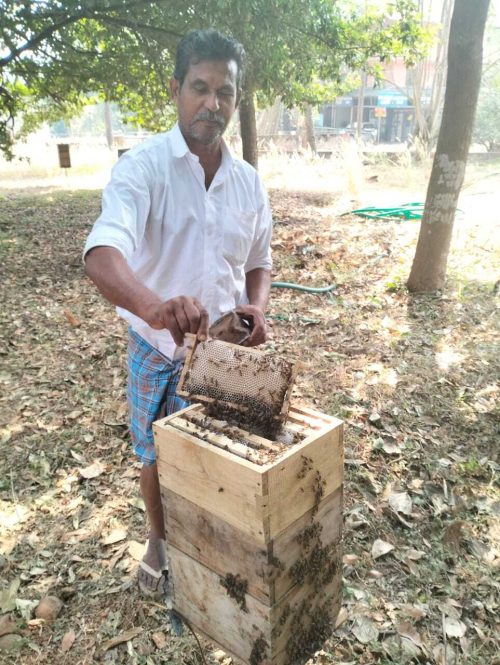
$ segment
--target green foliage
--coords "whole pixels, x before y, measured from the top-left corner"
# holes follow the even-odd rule
[[[64,3],[54,0],[20,3],[13,0],[0,0],[0,39],[6,46],[0,58],[0,150],[9,155],[12,144],[14,118],[24,118],[18,134],[26,134],[42,121],[75,115],[89,100],[88,92],[117,103],[130,113],[130,120],[150,129],[159,130],[169,127],[174,117],[169,102],[168,84],[175,48],[180,36],[190,29],[211,26],[231,34],[243,43],[249,58],[245,89],[246,94],[258,93],[260,103],[268,104],[279,95],[286,105],[317,104],[342,92],[350,72],[375,68],[374,59],[384,60],[394,55],[401,56],[411,63],[425,52],[429,39],[419,20],[417,0],[394,0],[387,11],[360,8],[351,1],[310,0],[214,0],[186,3],[174,0],[145,3],[140,0],[68,0]]]
[[[488,151],[500,150],[500,124],[498,120],[500,116],[500,60],[492,68],[488,70],[483,78],[483,82],[478,102],[473,136],[474,140],[485,145]]]

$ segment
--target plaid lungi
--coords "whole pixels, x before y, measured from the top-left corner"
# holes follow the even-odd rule
[[[179,397],[175,393],[182,369],[182,362],[173,362],[152,346],[129,327],[128,364],[128,396],[130,431],[134,451],[143,465],[152,465],[156,459],[152,426],[153,422],[163,415],[169,415],[188,406],[188,402]]]

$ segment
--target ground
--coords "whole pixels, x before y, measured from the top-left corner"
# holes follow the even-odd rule
[[[346,162],[342,179],[332,174],[334,162],[289,160],[286,178],[274,162],[263,163],[276,221],[274,240],[275,280],[318,286],[336,284],[330,295],[309,295],[295,290],[273,289],[269,313],[273,329],[266,349],[308,362],[298,381],[295,398],[345,420],[344,600],[336,631],[311,659],[310,664],[342,663],[346,665],[425,663],[442,665],[498,663],[499,526],[497,386],[499,357],[494,338],[498,260],[492,240],[499,207],[500,164],[469,168],[451,256],[446,290],[434,296],[411,296],[405,288],[419,226],[415,221],[370,221],[353,215],[339,216],[361,204],[393,205],[424,199],[426,171],[395,155],[393,164],[372,158],[362,171]],[[85,191],[47,187],[29,190],[3,188],[0,200],[0,262],[2,266],[1,384],[0,511],[0,634],[20,635],[11,652],[0,651],[0,662],[44,665],[106,663],[211,663],[216,648],[189,635],[174,637],[163,605],[140,598],[134,578],[146,529],[138,485],[139,467],[129,451],[125,404],[126,328],[83,275],[81,256],[83,241],[99,210],[100,190]],[[53,624],[34,617],[34,607],[47,592],[63,600],[63,607]]]

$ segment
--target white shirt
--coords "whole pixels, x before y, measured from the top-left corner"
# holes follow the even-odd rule
[[[210,323],[239,304],[246,303],[245,273],[257,268],[270,269],[272,265],[270,247],[272,221],[266,194],[255,168],[243,161],[232,157],[226,145],[222,143],[222,162],[207,192],[205,188],[205,174],[197,156],[190,152],[179,128],[177,124],[172,130],[146,141],[124,154],[113,168],[111,179],[103,192],[102,211],[86,241],[84,255],[95,246],[111,246],[120,251],[139,280],[164,301],[177,296],[194,296],[208,310]],[[169,358],[179,357],[179,353],[169,331],[152,329],[146,322],[123,308],[116,309],[138,334]]]

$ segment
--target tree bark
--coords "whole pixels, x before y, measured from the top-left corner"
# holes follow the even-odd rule
[[[240,129],[242,141],[243,159],[249,163],[257,169],[258,165],[257,133],[256,126],[256,116],[253,90],[249,89],[244,89],[239,106]]]
[[[470,145],[481,78],[483,42],[484,31],[490,0],[456,0],[451,23],[448,53],[448,70],[442,121],[437,144],[416,251],[408,283],[409,290],[413,292],[435,292],[443,287],[446,274],[446,267],[457,204],[464,177],[467,158]]]
[[[112,122],[111,107],[110,102],[106,101],[104,103],[104,110],[105,132],[107,145],[110,150],[113,146],[113,137]]]
[[[316,154],[317,150],[314,132],[313,118],[312,111],[312,107],[309,103],[305,109],[304,115],[305,121],[305,128],[307,144],[308,144],[313,154]]]

